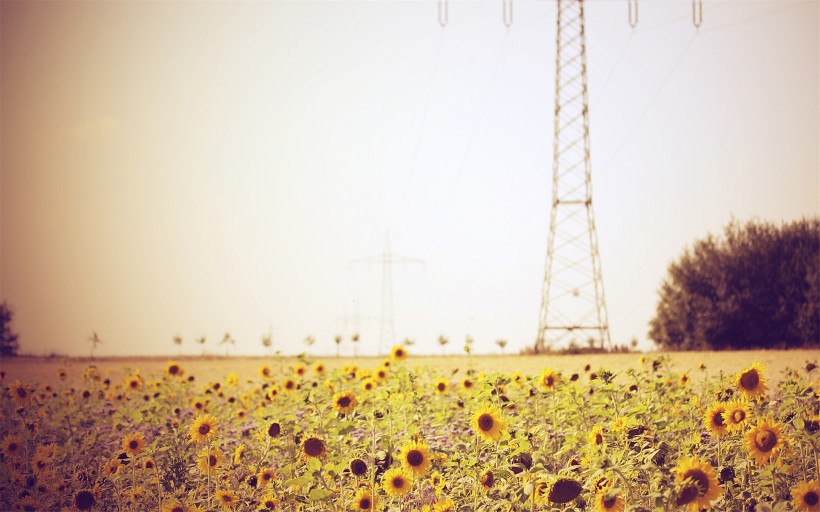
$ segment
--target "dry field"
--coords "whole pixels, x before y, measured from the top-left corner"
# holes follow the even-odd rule
[[[79,379],[82,371],[92,363],[115,381],[120,381],[134,369],[139,369],[145,374],[163,372],[169,359],[184,363],[187,373],[205,382],[221,379],[233,372],[241,376],[255,377],[261,364],[269,364],[274,371],[280,369],[284,374],[297,360],[292,357],[169,357],[88,358],[14,358],[0,360],[0,368],[7,373],[6,380],[17,378],[34,383],[44,383],[56,380],[59,367],[68,370],[68,379]],[[409,368],[425,366],[447,372],[459,370],[458,377],[471,367],[478,372],[520,372],[526,375],[536,375],[548,366],[567,377],[574,373],[584,373],[584,367],[589,364],[592,370],[607,369],[617,374],[637,365],[641,353],[625,354],[561,355],[520,356],[516,355],[478,355],[471,358],[465,356],[443,356],[409,357],[405,364]],[[820,349],[814,350],[773,350],[698,352],[670,352],[672,372],[681,373],[698,371],[702,376],[717,377],[722,373],[727,376],[735,373],[756,360],[767,368],[767,377],[775,384],[780,381],[787,368],[795,369],[804,367],[807,362],[820,363]],[[308,362],[323,361],[330,370],[353,364],[361,368],[375,368],[385,358],[367,357],[344,357],[308,356]],[[645,357],[655,357],[660,353],[647,353]],[[704,371],[697,370],[702,363],[706,367]]]

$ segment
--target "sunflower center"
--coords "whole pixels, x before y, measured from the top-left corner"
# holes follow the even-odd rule
[[[813,491],[809,491],[804,495],[803,499],[804,503],[810,506],[817,505],[820,501],[820,497],[817,493]]]
[[[367,469],[365,462],[360,459],[357,459],[351,462],[351,471],[354,475],[359,476],[364,475]]]
[[[553,387],[554,383],[554,378],[553,376],[549,376],[545,379],[545,383],[547,387]]]
[[[369,510],[371,507],[371,503],[370,499],[365,497],[360,500],[359,504],[359,508],[362,510]]]
[[[144,467],[147,469],[153,469],[154,467],[154,466],[153,462],[149,461],[146,461]]]
[[[553,503],[567,503],[578,497],[583,489],[581,485],[574,480],[566,478],[561,478],[554,483],[548,494],[548,500]]]
[[[139,446],[139,442],[136,440],[131,440],[129,443],[129,448],[132,450],[134,450],[138,448]]]
[[[92,492],[86,490],[82,490],[77,493],[75,497],[75,504],[79,510],[90,510],[95,504],[95,500]]]
[[[740,423],[744,421],[746,416],[746,415],[745,411],[741,410],[736,410],[732,412],[732,421],[735,423]]]
[[[491,431],[494,425],[494,420],[492,415],[486,413],[481,415],[478,419],[478,425],[481,430],[485,432]]]
[[[287,381],[286,384],[286,388],[288,389],[292,389],[294,386],[295,385],[293,381]]]
[[[211,467],[215,467],[217,464],[217,457],[214,455],[209,455],[208,461],[208,465]]]
[[[759,383],[760,379],[758,374],[756,370],[749,370],[741,375],[739,382],[742,388],[749,390],[755,390]]]
[[[13,452],[17,451],[18,446],[17,443],[13,442],[10,442],[7,446],[9,452]]]
[[[494,475],[491,471],[487,471],[484,476],[482,483],[485,487],[492,487],[494,482]]]
[[[323,443],[320,439],[314,438],[310,438],[305,441],[304,450],[306,454],[312,457],[317,457],[322,453],[323,447]]]
[[[415,467],[421,465],[424,461],[424,457],[422,453],[418,450],[411,450],[407,453],[406,460],[410,465]]]
[[[446,387],[447,386],[443,383],[438,383],[437,388],[439,392],[441,392],[445,391]]]
[[[175,365],[171,365],[169,368],[169,372],[171,375],[175,375],[179,373],[179,366]]]
[[[133,381],[130,381],[130,387],[133,388],[137,388],[139,384],[139,382],[135,380],[131,380]]]
[[[396,357],[400,357],[399,358],[404,356],[404,354],[403,350],[399,350],[401,349],[397,350],[396,351],[395,353]]]
[[[603,439],[601,434],[600,433],[596,433],[595,438],[595,445],[600,445],[603,443]]]
[[[755,437],[755,443],[758,449],[763,452],[768,452],[772,450],[777,443],[777,435],[771,431],[765,430],[758,433]]]
[[[723,426],[724,424],[723,412],[716,412],[713,417],[713,421],[714,425],[719,426]]]
[[[395,476],[391,481],[391,484],[393,488],[398,489],[402,489],[404,486],[405,481],[403,477],[399,476]]]
[[[707,475],[702,471],[698,469],[691,469],[684,474],[684,479],[688,478],[693,480],[698,488],[699,496],[705,495],[709,489],[709,480]]]
[[[279,423],[272,423],[269,427],[268,429],[268,433],[269,437],[277,437],[280,435],[281,429]]]
[[[348,396],[342,396],[337,402],[337,403],[340,407],[345,408],[349,406],[350,406],[351,400]]]
[[[617,499],[618,498],[615,497],[611,498],[607,498],[603,499],[603,504],[605,509],[608,509],[613,508],[616,503]]]
[[[198,430],[199,434],[203,435],[207,435],[210,432],[211,428],[209,424],[204,423],[199,426]]]
[[[693,502],[700,495],[700,490],[697,485],[690,485],[683,486],[675,502],[679,506],[687,504]]]
[[[24,398],[27,396],[27,392],[25,388],[21,387],[20,387],[16,390],[18,397],[23,398]]]
[[[174,506],[174,508],[172,508],[171,512],[184,512],[184,509],[180,506]]]

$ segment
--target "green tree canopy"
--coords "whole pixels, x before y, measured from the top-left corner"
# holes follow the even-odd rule
[[[655,317],[650,322],[649,337],[664,349],[682,350],[760,348],[789,348],[820,345],[820,219],[812,218],[781,225],[751,222],[744,225],[733,220],[725,229],[722,237],[708,236],[686,249],[680,259],[670,264],[667,277],[662,283]]]

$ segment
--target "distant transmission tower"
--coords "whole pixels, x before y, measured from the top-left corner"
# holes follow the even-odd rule
[[[588,343],[602,347],[611,345],[600,260],[592,204],[589,123],[584,13],[584,0],[558,0],[554,116],[552,203],[538,335],[536,339],[536,351],[541,352],[546,348],[567,343],[583,344]]]
[[[382,263],[382,295],[379,344],[378,346],[377,355],[382,355],[382,349],[386,343],[390,346],[395,345],[395,327],[393,317],[392,265],[396,263],[412,264],[413,263],[424,264],[422,260],[404,257],[395,255],[391,252],[389,239],[389,235],[386,231],[385,236],[383,254],[355,260],[351,263]]]

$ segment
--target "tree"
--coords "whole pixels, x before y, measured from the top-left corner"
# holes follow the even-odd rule
[[[441,347],[442,353],[442,357],[444,354],[444,350],[445,346],[449,343],[448,337],[447,339],[444,335],[440,335],[438,339],[438,343]]]
[[[273,343],[272,335],[273,334],[269,333],[262,336],[261,342],[265,350],[266,354],[268,354]]]
[[[497,339],[495,343],[499,346],[502,352],[502,356],[505,352],[505,348],[509,342],[505,339]]]
[[[351,338],[351,341],[354,345],[354,357],[357,356],[357,347],[360,340],[360,334],[358,333],[354,333]]]
[[[337,335],[334,337],[334,341],[336,345],[336,357],[338,358],[340,355],[340,346],[343,340],[343,338],[341,335]]]
[[[667,277],[661,284],[656,314],[650,323],[649,337],[662,348],[680,350],[761,348],[790,348],[820,344],[820,219],[814,218],[777,226],[769,223],[748,223],[743,225],[733,220],[725,229],[722,237],[708,236],[686,249],[679,260],[670,264]]]
[[[179,346],[179,352],[181,355],[181,348],[182,342],[183,340],[181,336],[177,335],[173,337],[173,342],[178,348]]]
[[[227,345],[229,344],[234,346],[234,348],[236,344],[236,340],[232,337],[230,333],[226,331],[223,336],[223,338],[219,344],[222,345],[224,344]],[[226,345],[226,357],[228,354],[228,349]]]
[[[308,335],[304,340],[304,344],[308,347],[308,351],[309,351],[311,346],[315,343],[315,339],[312,335]]]
[[[204,345],[206,342],[206,337],[204,336],[200,336],[200,337],[196,339],[196,342],[202,346],[202,355],[205,355],[205,350]]]
[[[15,356],[19,350],[18,335],[12,331],[11,325],[13,318],[13,311],[5,301],[0,306],[0,356]]]
[[[98,345],[102,344],[102,342],[100,338],[96,332],[93,332],[91,337],[90,335],[89,340],[90,345],[91,343],[91,358],[95,357],[94,356],[94,352]]]

